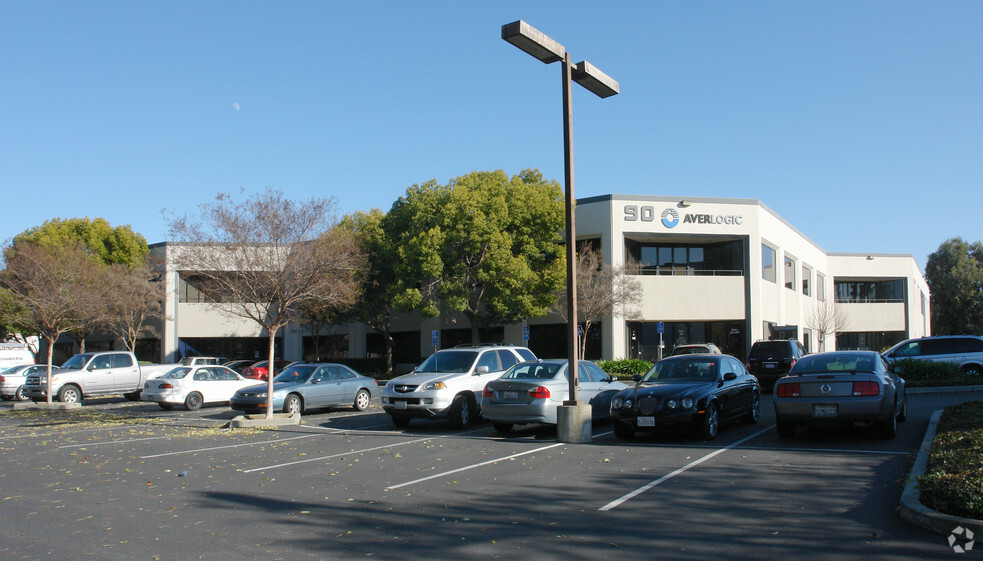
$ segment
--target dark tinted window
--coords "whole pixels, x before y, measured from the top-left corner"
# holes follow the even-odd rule
[[[501,364],[501,368],[498,370],[505,370],[512,367],[519,362],[513,353],[507,350],[499,350],[498,353]]]
[[[131,356],[127,354],[113,354],[112,357],[113,367],[119,368],[122,367],[128,367],[133,366],[133,361]]]
[[[762,359],[771,357],[776,358],[781,357],[788,358],[792,356],[791,351],[791,347],[788,341],[764,341],[754,343],[749,354],[749,359]]]
[[[537,357],[529,349],[525,348],[517,348],[516,350],[523,360],[528,361],[536,360]]]

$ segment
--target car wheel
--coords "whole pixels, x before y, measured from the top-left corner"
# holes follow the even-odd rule
[[[629,440],[633,438],[635,434],[635,429],[629,424],[621,422],[615,422],[613,425],[613,429],[616,436],[621,439],[625,440]]]
[[[466,427],[473,421],[473,408],[471,399],[464,395],[459,395],[453,400],[450,413],[453,426],[458,429]]]
[[[719,430],[719,412],[716,404],[711,403],[706,408],[702,424],[700,430],[700,435],[703,440],[711,440],[715,438]]]
[[[174,405],[170,403],[166,403],[160,402],[158,404],[161,409],[168,411],[173,409]]]
[[[970,364],[963,367],[963,373],[969,376],[974,376],[978,377],[983,375],[983,369],[978,365],[974,365]]]
[[[201,394],[197,392],[191,392],[186,398],[184,404],[185,408],[190,411],[194,411],[200,409],[203,403],[203,398]]]
[[[888,418],[875,424],[875,427],[880,437],[886,439],[891,439],[895,437],[897,433],[897,414],[891,414]]]
[[[506,435],[512,430],[513,424],[509,423],[493,423],[493,427],[496,432],[501,435]]]
[[[749,411],[742,417],[742,421],[747,424],[753,424],[758,423],[760,411],[760,396],[756,391],[752,397],[752,402]]]
[[[357,392],[353,405],[354,409],[358,411],[362,411],[366,410],[369,406],[371,397],[369,391],[362,389]]]
[[[411,418],[409,416],[400,414],[390,414],[392,422],[396,427],[403,428],[409,426]]]
[[[796,430],[796,423],[789,421],[785,420],[778,418],[780,419],[776,419],[776,428],[778,433],[780,437],[786,438],[790,438],[795,436]]]
[[[77,386],[71,385],[66,385],[60,389],[57,395],[59,401],[65,403],[80,403],[82,400],[82,395],[81,391]]]
[[[296,394],[289,394],[284,401],[283,412],[293,415],[294,414],[303,414],[303,406],[301,398]]]
[[[19,386],[15,392],[14,398],[19,401],[25,401],[29,400],[29,396],[23,386]]]

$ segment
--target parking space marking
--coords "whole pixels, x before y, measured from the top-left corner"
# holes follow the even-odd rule
[[[799,448],[777,447],[749,446],[739,446],[739,450],[784,452],[803,452],[818,453],[886,455],[907,455],[911,453],[907,451],[892,451],[849,449],[821,448]],[[716,449],[716,446],[683,444],[645,443],[634,442],[632,447],[669,448],[692,449]]]
[[[120,440],[97,442],[80,444],[66,445],[59,446],[58,449],[71,448],[78,448],[111,444],[115,444],[162,439],[169,439],[169,436],[162,436],[158,437],[152,437],[133,439]]]
[[[522,456],[565,445],[567,443],[556,443],[551,445],[542,447],[536,449],[518,453],[487,461],[459,468],[400,484],[388,486],[383,490],[393,490],[457,473],[516,458]]]
[[[704,456],[682,467],[627,494],[597,509],[601,511],[608,511],[657,486],[666,481],[686,472],[690,469],[699,465],[728,450],[738,447],[739,445],[771,430],[774,426],[770,426],[753,434]]]
[[[201,452],[232,448],[243,447],[265,444],[276,443],[294,440],[310,438],[324,435],[316,434],[311,434],[302,436],[276,439],[264,441],[245,443],[204,448],[164,453],[144,456],[140,456],[140,459],[146,459],[186,454],[192,454]]]

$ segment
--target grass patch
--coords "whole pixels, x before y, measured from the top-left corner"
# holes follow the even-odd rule
[[[652,367],[653,363],[640,359],[620,359],[622,360],[604,361],[597,361],[596,364],[605,372],[620,378],[629,378],[636,374],[643,375]]]
[[[983,401],[974,401],[945,408],[938,426],[938,432],[932,443],[926,474],[918,477],[921,502],[929,508],[951,515],[983,520]]]

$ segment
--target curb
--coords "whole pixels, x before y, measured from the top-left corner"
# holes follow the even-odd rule
[[[927,507],[920,502],[918,483],[916,478],[926,472],[930,448],[937,430],[937,426],[943,412],[939,410],[934,412],[930,418],[929,424],[902,495],[899,509],[901,518],[912,524],[943,535],[951,535],[953,530],[960,527],[969,529],[975,533],[983,532],[983,521],[944,514]]]
[[[931,393],[960,392],[966,392],[983,391],[983,385],[974,385],[972,386],[942,386],[928,387],[912,388],[910,387],[906,388],[906,393],[910,394]]]
[[[226,426],[226,428],[248,428],[271,427],[298,425],[301,423],[301,414],[275,414],[272,419],[268,418],[264,415],[252,415],[238,416],[232,419]]]

